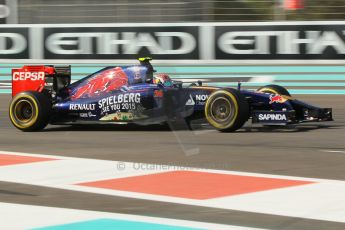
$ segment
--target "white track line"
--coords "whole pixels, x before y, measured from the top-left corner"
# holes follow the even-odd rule
[[[320,150],[323,152],[336,153],[345,153],[345,151],[335,150]]]

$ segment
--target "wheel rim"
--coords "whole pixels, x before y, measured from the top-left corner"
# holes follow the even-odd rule
[[[34,105],[31,100],[25,99],[20,99],[15,105],[13,109],[13,113],[15,121],[20,124],[23,125],[29,124],[34,118],[35,116],[35,109]]]
[[[229,123],[234,117],[235,113],[234,109],[234,105],[231,101],[224,97],[221,97],[217,98],[213,101],[212,102],[210,106],[210,112],[211,118],[219,124],[225,125]]]

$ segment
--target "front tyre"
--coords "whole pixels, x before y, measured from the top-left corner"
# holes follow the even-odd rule
[[[271,84],[273,85],[267,85],[259,88],[257,91],[260,92],[266,93],[275,94],[291,97],[291,95],[286,88],[283,87],[278,85],[275,85]]]
[[[206,102],[205,109],[205,115],[208,122],[214,127],[220,131],[225,132],[231,132],[236,130],[242,127],[249,117],[249,106],[247,102],[243,96],[238,90],[232,89],[222,89],[214,92],[210,95]]]
[[[16,95],[12,100],[10,104],[9,113],[10,119],[13,125],[17,128],[23,131],[35,131],[42,130],[49,123],[51,111],[51,103],[47,95],[38,92],[30,91],[25,91]]]

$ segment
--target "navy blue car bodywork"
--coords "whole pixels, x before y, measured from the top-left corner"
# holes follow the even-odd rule
[[[50,123],[57,124],[100,123],[108,122],[113,123],[160,124],[172,119],[185,118],[189,120],[199,119],[205,117],[205,105],[209,96],[214,92],[222,88],[215,87],[203,86],[201,82],[186,85],[174,80],[173,84],[167,87],[162,84],[152,84],[152,69],[144,65],[136,65],[138,66],[108,67],[103,69],[63,88],[58,91],[54,100],[53,109],[53,114]],[[252,123],[259,123],[267,125],[284,125],[309,121],[327,121],[332,120],[332,113],[331,109],[325,109],[313,106],[288,96],[284,96],[268,93],[238,89],[249,105],[250,113],[247,119],[252,119]],[[108,76],[104,72],[114,73],[110,76]],[[118,83],[114,83],[117,78],[120,79]]]
[[[140,65],[126,66],[109,66],[75,82],[71,83],[71,71],[70,66],[25,66],[19,69],[12,70],[12,100],[10,104],[9,115],[14,126],[23,131],[36,131],[41,130],[49,124],[127,124],[131,123],[143,125],[158,124],[180,121],[186,121],[188,126],[195,120],[207,122],[217,129],[224,132],[231,132],[240,128],[250,119],[255,123],[266,125],[285,125],[311,121],[332,121],[332,108],[319,108],[293,98],[285,88],[277,85],[268,85],[256,90],[242,90],[239,83],[238,89],[206,86],[200,81],[192,83],[185,83],[173,80],[166,74],[156,74],[150,62],[151,58],[140,58]]]

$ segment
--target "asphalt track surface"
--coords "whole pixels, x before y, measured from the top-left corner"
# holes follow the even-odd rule
[[[94,126],[90,127],[48,126],[43,132],[29,133],[20,132],[11,125],[8,116],[8,105],[11,95],[0,95],[0,150],[19,152],[121,161],[188,166],[215,169],[327,179],[345,180],[345,95],[298,95],[297,98],[325,107],[332,107],[335,122],[306,124],[285,129],[273,129],[257,127],[253,127],[248,123],[245,128],[233,133],[221,133],[211,130],[207,127],[197,127],[192,131],[177,130],[173,132],[163,127],[124,127]],[[180,219],[271,229],[345,229],[345,225],[341,223],[291,217],[212,208],[111,196],[58,189],[5,182],[0,182],[0,202],[4,202],[101,211]],[[199,154],[193,154],[188,150],[198,148]]]

